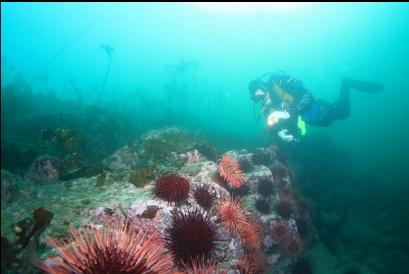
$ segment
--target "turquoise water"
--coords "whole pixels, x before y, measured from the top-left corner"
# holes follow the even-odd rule
[[[182,126],[203,133],[209,142],[222,151],[245,148],[249,149],[274,144],[264,122],[256,123],[248,90],[248,82],[267,72],[281,70],[301,80],[314,96],[331,102],[338,98],[341,78],[345,76],[382,83],[385,88],[378,95],[351,91],[351,117],[328,128],[309,128],[303,143],[296,148],[277,143],[288,156],[298,175],[296,183],[315,206],[312,215],[320,238],[340,264],[352,261],[375,273],[406,273],[409,250],[408,195],[409,127],[406,119],[409,115],[409,3],[319,3],[297,6],[261,6],[246,4],[213,5],[176,3],[83,3],[2,3],[1,35],[2,139],[2,169],[22,174],[44,146],[38,147],[34,140],[18,141],[46,127],[42,121],[62,112],[81,117],[87,107],[94,108],[95,116],[109,114],[102,126],[111,140],[100,155],[94,154],[92,159],[97,162],[145,130],[172,125]],[[14,142],[25,151],[35,146],[31,154],[21,154],[19,159],[10,158],[13,152],[6,143]],[[341,219],[333,231],[328,227],[328,215]],[[100,121],[90,118],[83,126],[83,131]],[[54,127],[71,127],[58,120]],[[107,46],[112,47],[113,53],[106,51]],[[38,122],[25,123],[28,118]]]

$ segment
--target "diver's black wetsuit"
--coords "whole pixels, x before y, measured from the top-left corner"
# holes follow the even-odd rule
[[[379,92],[383,90],[383,86],[380,84],[372,82],[362,81],[356,80],[349,78],[344,77],[341,81],[341,86],[340,95],[337,101],[333,103],[329,103],[323,100],[318,100],[318,103],[321,109],[320,118],[316,122],[311,124],[319,126],[330,126],[333,122],[335,120],[345,119],[350,117],[350,89],[354,89],[365,92],[373,92],[371,93]]]
[[[256,80],[250,82],[249,89],[253,99],[257,89],[261,89],[268,92],[270,101],[268,105],[263,100],[263,107],[266,108],[268,116],[268,109],[281,110],[286,109],[290,115],[290,119],[282,120],[274,127],[274,131],[278,131],[285,128],[288,132],[294,136],[298,136],[297,118],[300,115],[307,124],[318,126],[330,126],[334,120],[347,119],[350,115],[350,89],[354,89],[367,92],[378,92],[382,90],[383,86],[377,83],[354,80],[349,78],[343,78],[341,82],[341,87],[339,99],[333,103],[329,103],[323,100],[315,100],[310,92],[306,89],[301,81],[281,72],[276,73],[269,73],[264,75]],[[284,93],[278,92],[272,88],[276,83]],[[289,95],[293,98],[286,101],[284,96],[279,95],[285,93]]]

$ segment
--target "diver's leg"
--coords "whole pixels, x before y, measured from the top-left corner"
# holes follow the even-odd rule
[[[318,99],[318,104],[320,108],[320,114],[319,119],[313,124],[318,126],[327,127],[332,125],[334,120],[338,119],[337,111],[335,109],[334,104],[332,104],[321,99]]]
[[[332,120],[345,119],[349,117],[350,115],[350,85],[349,81],[344,78],[343,78],[341,82],[341,86],[340,93],[338,100],[329,106],[328,107],[328,115],[331,119]]]
[[[380,84],[372,82],[357,80],[345,77],[341,79],[341,84],[340,95],[338,100],[329,106],[327,106],[327,120],[334,120],[345,119],[350,116],[350,89],[353,89],[365,92],[375,93],[383,90],[383,86]]]
[[[319,104],[321,108],[321,114],[318,123],[324,126],[330,126],[334,120],[347,119],[350,115],[350,89],[354,89],[365,92],[369,92],[373,93],[382,91],[383,87],[381,84],[370,82],[356,80],[349,78],[344,77],[341,82],[340,96],[339,96],[338,100],[331,104],[322,100],[319,100]]]
[[[355,90],[366,92],[375,93],[379,92],[383,90],[383,85],[378,83],[366,81],[362,81],[344,77],[342,80],[342,85],[343,85],[348,88],[357,89]]]

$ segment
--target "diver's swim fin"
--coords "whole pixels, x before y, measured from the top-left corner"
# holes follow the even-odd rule
[[[379,92],[383,90],[383,85],[378,83],[373,82],[363,81],[353,79],[345,77],[342,80],[342,84],[346,86],[345,87],[349,88],[354,89],[365,92],[375,93]]]

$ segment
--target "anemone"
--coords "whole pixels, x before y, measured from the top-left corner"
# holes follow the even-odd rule
[[[227,182],[232,188],[238,188],[244,184],[245,182],[244,174],[240,168],[240,166],[238,162],[229,155],[224,155],[218,166],[218,170],[220,174]]]

